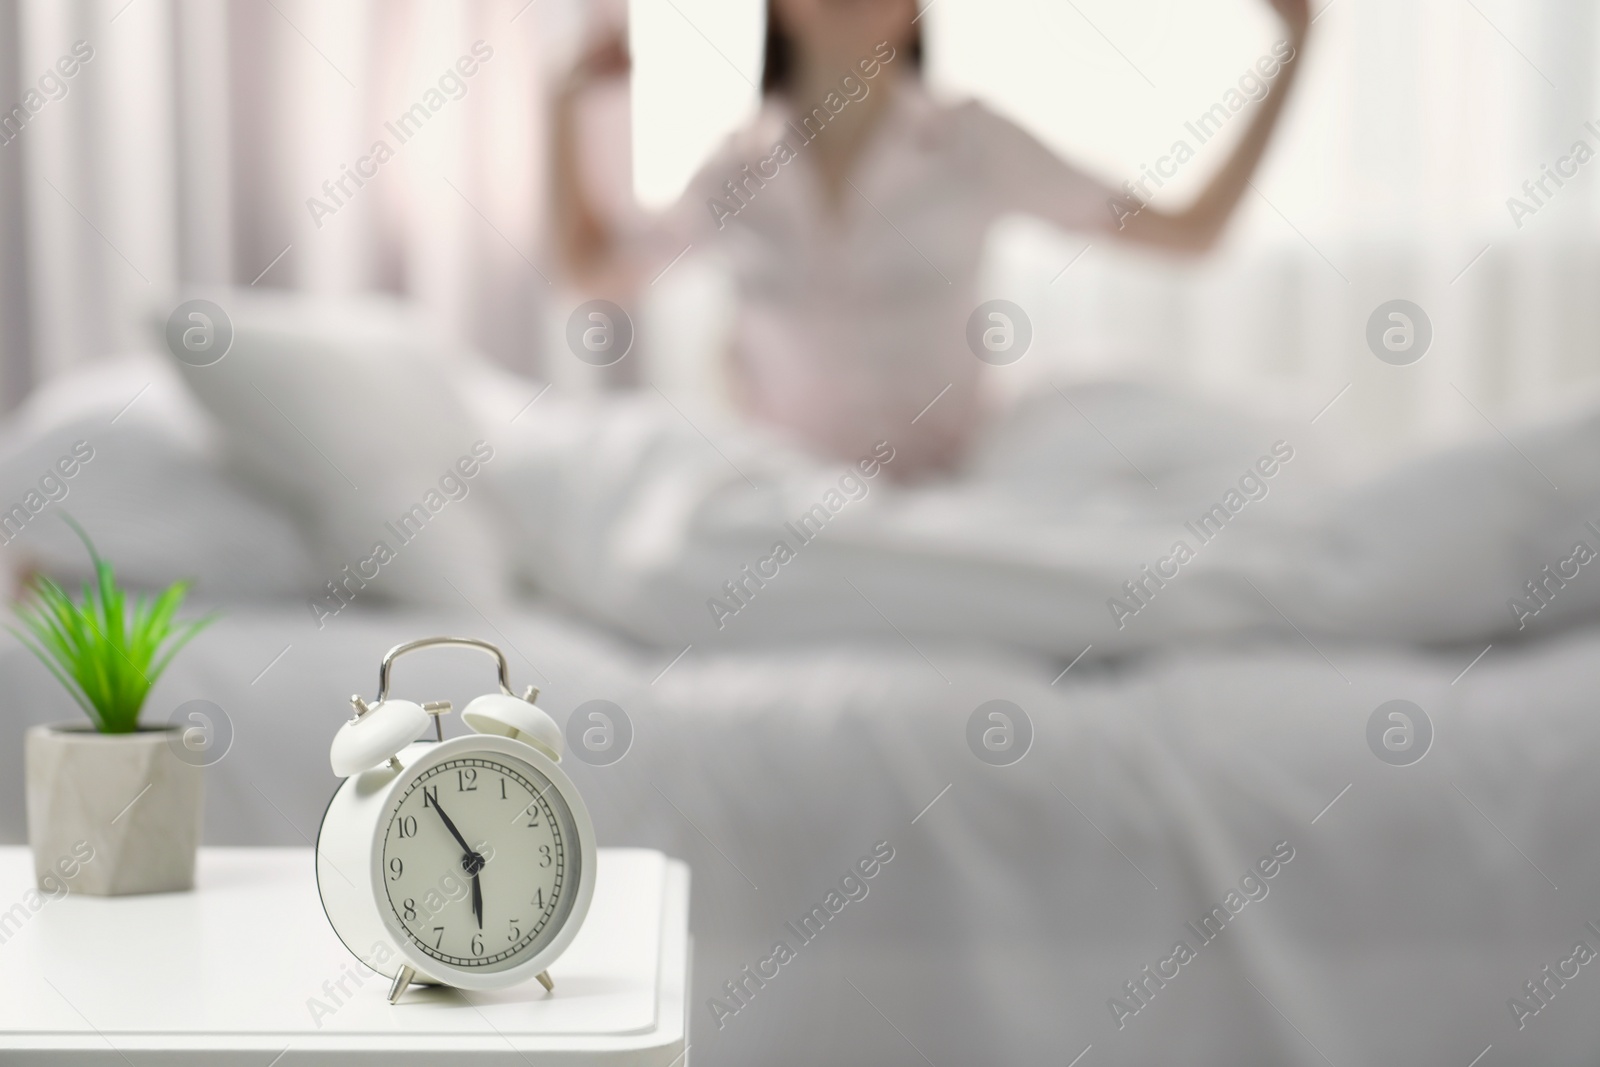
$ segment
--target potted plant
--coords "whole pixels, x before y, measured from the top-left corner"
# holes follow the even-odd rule
[[[8,627],[38,657],[86,713],[92,725],[64,724],[32,727],[25,744],[27,816],[37,880],[54,884],[64,858],[94,856],[78,870],[73,888],[96,896],[192,889],[201,822],[202,766],[179,758],[172,742],[178,727],[141,727],[138,720],[148,693],[176,652],[213,618],[181,623],[175,618],[190,583],[178,582],[154,597],[130,598],[80,525],[67,518],[89,552],[94,574],[78,602],[50,577],[31,575],[14,610],[24,630]]]

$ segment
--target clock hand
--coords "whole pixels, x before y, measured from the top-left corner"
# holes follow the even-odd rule
[[[481,886],[479,874],[485,863],[481,855],[469,846],[453,822],[435,799],[432,805],[448,830],[465,852],[462,861],[463,868],[472,876],[472,908],[480,930],[483,925],[483,910]]]
[[[467,855],[473,854],[473,850],[468,844],[449,817],[435,799],[431,806],[437,811],[445,826]]]

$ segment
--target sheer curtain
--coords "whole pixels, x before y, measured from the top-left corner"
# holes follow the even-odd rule
[[[544,91],[550,51],[572,22],[573,7],[558,0],[427,2],[423,0],[234,0],[0,0],[0,110],[20,106],[0,146],[0,383],[9,407],[38,379],[79,360],[144,344],[142,320],[183,282],[268,285],[330,294],[377,288],[414,297],[455,331],[510,366],[533,369],[539,362],[541,312],[551,288],[542,274]],[[387,142],[393,158],[371,162],[378,141]],[[358,187],[348,170],[377,171]],[[460,57],[472,57],[470,77],[455,70]],[[390,128],[419,103],[410,123]]]
[[[508,365],[562,378],[578,366],[546,340],[573,300],[549,283],[545,182],[546,88],[590,17],[616,0],[0,0],[0,117],[21,103],[81,40],[94,55],[0,147],[0,403],[13,404],[54,368],[140,343],[139,316],[183,280],[333,292],[380,288],[414,297],[460,334]],[[1598,0],[1313,0],[1319,11],[1297,99],[1221,254],[1191,267],[1134,256],[1018,221],[997,233],[984,295],[1014,299],[1035,319],[1035,354],[999,374],[1002,387],[1128,372],[1248,399],[1308,421],[1337,395],[1317,431],[1345,433],[1353,460],[1380,461],[1398,447],[1548,414],[1599,385],[1600,160],[1585,164],[1518,221],[1506,205],[1583,140],[1600,153]],[[933,0],[923,4],[930,82],[945,95],[977,95],[1114,184],[1141,175],[1273,45],[1278,29],[1264,0]],[[647,201],[669,200],[723,135],[751,113],[759,65],[762,0],[628,0],[635,52],[633,182]],[[668,325],[642,328],[642,376],[694,390],[712,380],[707,332],[717,308],[687,260],[652,294]],[[335,206],[322,187],[359,162],[479,39],[494,53],[362,187]],[[1414,367],[1380,365],[1362,340],[1368,314],[1393,297],[1417,301],[1434,321],[1434,348]],[[1160,192],[1157,203],[1178,204],[1201,184],[1249,118],[1247,105]],[[600,107],[588,133],[616,139],[623,109]],[[626,173],[626,145],[613,146],[602,179]],[[315,214],[312,197],[338,210]]]
[[[1093,248],[1058,281],[1050,280],[1084,245],[1019,227],[1001,245],[993,285],[1026,293],[1045,322],[1040,334],[1055,346],[1034,370],[1060,375],[1138,372],[1246,399],[1335,439],[1353,470],[1384,464],[1402,450],[1557,414],[1573,402],[1593,399],[1600,384],[1599,164],[1584,164],[1560,186],[1547,179],[1536,214],[1513,218],[1508,198],[1534,203],[1523,187],[1583,143],[1600,156],[1600,103],[1595,74],[1600,28],[1595,0],[1312,0],[1318,11],[1296,101],[1220,255],[1188,268]],[[1064,50],[1066,63],[1015,62],[1033,75],[991,80],[993,100],[1114,181],[1134,176],[1229,88],[1278,35],[1265,3],[1120,3],[1086,0],[1062,8],[1020,0],[995,0],[1021,19],[1044,20],[1052,8],[1061,33],[1006,36],[1032,52]],[[1378,305],[1397,297],[1418,303],[1432,319],[1434,343],[1421,363],[1395,368],[1375,359],[1365,343],[1366,320]],[[1248,107],[1161,194],[1161,203],[1181,203],[1227,151],[1221,142],[1242,128]],[[971,43],[989,21],[953,6],[944,27]],[[1044,78],[1070,87],[1058,97],[1084,106],[1051,109]],[[974,90],[982,73],[965,63],[951,73]],[[940,54],[980,54],[981,44]]]
[[[1600,387],[1600,240],[1600,159],[1585,165],[1518,226],[1506,204],[1582,140],[1600,154],[1600,13],[1595,0],[1312,0],[1317,16],[1296,99],[1220,253],[1196,265],[1177,265],[1018,222],[998,232],[984,296],[1012,299],[1035,319],[1035,351],[995,376],[1004,390],[1081,377],[1133,374],[1242,399],[1307,425],[1337,395],[1314,431],[1335,435],[1353,467],[1383,463],[1398,449],[1428,444],[1551,413]],[[1227,94],[1281,35],[1265,0],[923,0],[929,82],[947,96],[977,96],[1114,185],[1135,178],[1183,139],[1197,152],[1157,194],[1156,204],[1181,205],[1219,164],[1249,119],[1249,104],[1202,146],[1188,127]],[[760,38],[741,0],[634,0],[636,45],[649,86],[636,87],[638,185],[656,200],[670,199],[693,172],[704,149],[752,107]],[[1421,304],[1434,324],[1434,346],[1410,368],[1380,364],[1363,341],[1367,318],[1379,304],[1398,297]]]

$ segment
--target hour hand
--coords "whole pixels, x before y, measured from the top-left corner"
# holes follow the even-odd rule
[[[480,878],[475,872],[472,876],[472,906],[480,931],[483,926],[483,907]]]

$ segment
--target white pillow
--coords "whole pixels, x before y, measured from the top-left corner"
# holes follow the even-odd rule
[[[84,527],[121,580],[134,587],[157,588],[188,577],[196,581],[196,594],[210,600],[303,596],[311,586],[312,562],[298,530],[288,517],[229,480],[216,460],[215,430],[166,361],[153,353],[102,359],[53,379],[33,393],[0,434],[0,557],[15,575],[34,567],[74,586],[93,574],[85,548],[61,516],[70,515]]]
[[[317,569],[318,596],[310,604],[321,625],[348,605],[383,600],[438,606],[483,608],[506,601],[509,581],[499,513],[481,472],[494,461],[496,445],[459,402],[450,368],[452,360],[473,358],[434,336],[404,304],[385,297],[326,298],[234,290],[208,294],[230,317],[234,334],[230,350],[216,363],[201,368],[174,360],[188,385],[220,425],[228,463],[248,483],[281,502],[305,526]],[[165,312],[156,324],[164,341]]]

